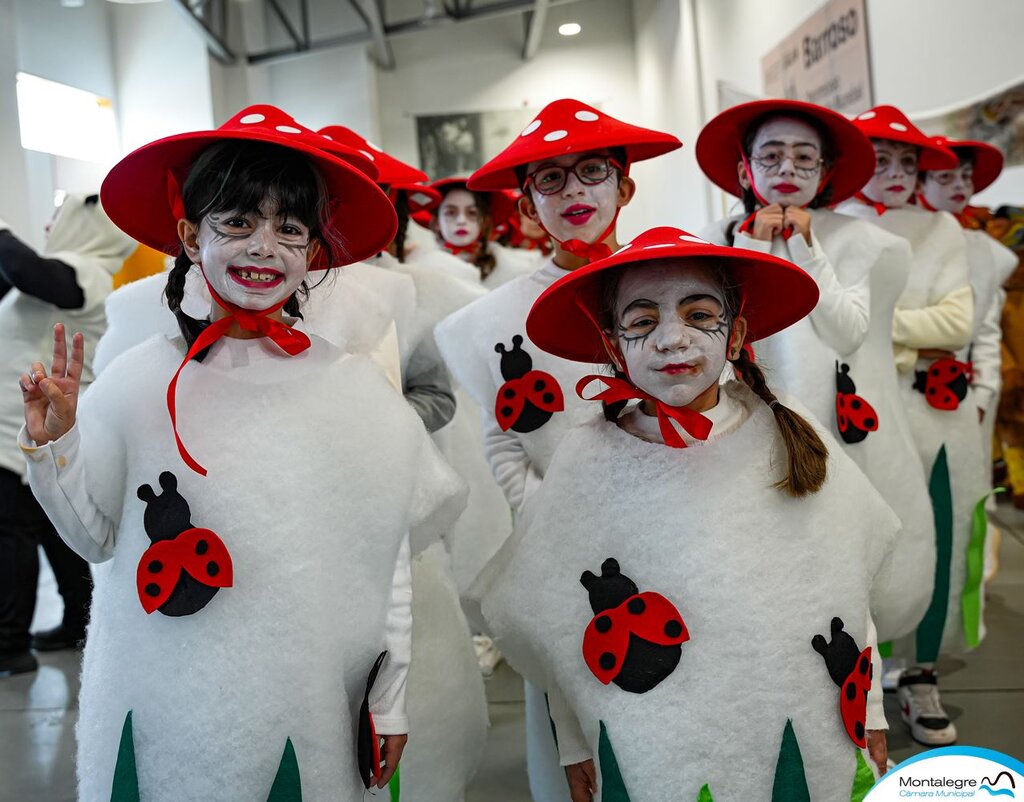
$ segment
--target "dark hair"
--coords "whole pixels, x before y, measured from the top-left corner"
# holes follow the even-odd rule
[[[332,261],[344,255],[344,248],[337,234],[329,224],[327,191],[323,178],[306,156],[283,146],[257,142],[226,141],[213,144],[202,151],[190,168],[181,192],[185,218],[196,224],[211,213],[234,211],[244,214],[259,213],[265,199],[272,198],[280,214],[293,215],[309,228],[311,242],[326,250]],[[206,319],[196,321],[181,309],[186,279],[192,263],[182,247],[168,276],[164,293],[169,307],[176,317],[182,335],[189,347],[210,322]],[[310,292],[305,280],[283,307],[285,314],[301,318],[300,305]],[[195,357],[200,361],[205,355],[205,350]]]
[[[395,246],[395,254],[397,259],[400,263],[404,263],[406,254],[405,245],[410,217],[408,194],[404,189],[397,192],[394,204],[398,222],[396,233],[393,241]]]
[[[754,141],[760,128],[769,120],[781,117],[792,118],[809,126],[817,132],[822,143],[822,152],[823,166],[826,171],[834,163],[836,156],[832,139],[828,131],[821,122],[812,116],[802,112],[789,110],[768,112],[758,117],[747,126],[742,141],[743,151],[749,161],[752,155]],[[832,183],[830,179],[807,206],[812,209],[824,208],[831,205],[833,194]],[[746,213],[751,214],[757,209],[758,201],[751,188],[744,188],[741,197]],[[734,244],[730,238],[730,245]]]
[[[976,156],[972,148],[966,147],[954,147],[948,148],[955,153],[959,161],[958,167],[969,166],[974,167],[976,163]],[[929,171],[919,170],[918,177],[921,182],[925,181],[929,172],[942,172],[935,170]]]
[[[489,249],[489,244],[494,224],[489,196],[487,193],[470,190],[465,182],[457,182],[445,187],[441,203],[452,192],[458,190],[466,191],[473,195],[474,200],[481,217],[480,246],[473,263],[478,269],[481,275],[481,279],[485,279],[492,273],[496,266],[496,259],[494,255]],[[438,211],[439,216],[440,210],[439,204]]]
[[[775,487],[794,497],[801,497],[818,491],[826,481],[828,450],[813,426],[799,414],[780,403],[768,387],[763,373],[754,360],[751,349],[742,347],[738,358],[733,361],[733,366],[738,377],[771,409],[787,452],[788,469],[785,477],[776,483]],[[616,295],[625,266],[609,272],[602,289],[602,299],[599,321],[606,330],[614,332]],[[720,283],[726,312],[731,321],[735,321],[740,311],[741,295],[739,287],[728,280],[729,273],[725,266],[713,260],[704,260],[703,264],[714,271]],[[605,419],[613,422],[617,420],[627,402],[623,401],[610,404],[602,402]],[[613,375],[624,380],[625,375],[616,369]],[[727,342],[731,341],[731,325]]]

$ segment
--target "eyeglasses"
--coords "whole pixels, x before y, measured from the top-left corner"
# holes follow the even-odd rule
[[[900,157],[896,160],[902,173],[909,175],[916,174],[917,171],[918,159],[916,154],[907,154]],[[895,161],[890,155],[883,153],[876,153],[876,162],[874,174],[879,175],[889,170]]]
[[[824,162],[822,158],[806,153],[790,153],[780,150],[772,150],[763,152],[756,156],[751,156],[751,162],[766,175],[774,175],[780,172],[782,165],[787,159],[791,161],[796,172],[801,178],[809,178],[819,171]]]
[[[613,158],[604,156],[584,157],[569,167],[554,165],[542,166],[527,176],[527,182],[532,184],[536,191],[544,195],[553,195],[563,190],[567,182],[570,173],[574,174],[582,184],[591,186],[603,183],[617,170],[621,171],[622,167]]]
[[[926,175],[926,180],[932,180],[942,186],[948,186],[958,179],[964,183],[973,183],[973,174],[974,170],[973,166],[965,166],[957,169],[942,171],[928,171]]]

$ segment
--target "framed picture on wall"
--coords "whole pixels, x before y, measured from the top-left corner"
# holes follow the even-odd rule
[[[421,167],[433,179],[459,175],[469,175],[506,146],[536,115],[537,110],[525,108],[521,109],[424,115],[417,115],[415,119],[419,154]]]

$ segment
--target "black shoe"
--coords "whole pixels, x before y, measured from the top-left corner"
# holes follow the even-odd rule
[[[7,653],[0,653],[0,678],[7,677],[18,674],[33,672],[38,669],[38,663],[34,655],[28,651],[23,652]]]
[[[63,624],[49,630],[33,634],[31,640],[31,647],[37,651],[44,652],[81,648],[85,640],[85,631],[77,629],[73,630],[65,628]]]

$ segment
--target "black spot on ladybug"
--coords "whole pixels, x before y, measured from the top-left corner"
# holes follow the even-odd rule
[[[682,622],[678,621],[668,621],[664,627],[664,631],[667,636],[671,638],[678,638],[682,633]]]
[[[534,390],[539,392],[543,390],[546,386],[546,382],[542,380],[537,380],[534,384]]]
[[[646,609],[646,605],[643,599],[638,597],[630,600],[627,605],[627,608],[630,613],[634,615],[641,615]]]
[[[937,393],[935,388],[930,388],[927,390],[927,394],[933,396]]]
[[[148,568],[149,573],[160,573],[163,569],[163,564],[158,560],[154,560],[149,563]]]
[[[854,410],[858,410],[860,409],[862,405],[860,401],[857,399],[855,399],[851,401],[851,406]]]
[[[846,685],[845,693],[848,699],[852,701],[856,698],[856,687],[851,683]]]
[[[863,739],[865,732],[864,724],[858,721],[855,725],[855,732],[858,739]]]
[[[215,577],[219,573],[220,569],[216,562],[211,561],[207,564],[206,569],[207,574],[211,577]]]
[[[206,540],[200,540],[196,543],[195,550],[196,554],[203,555],[207,553],[209,546]]]
[[[554,394],[550,393],[546,393],[542,396],[545,403],[550,404],[554,402],[555,398]]]
[[[598,631],[602,633],[608,632],[612,627],[612,621],[608,616],[602,615],[595,619],[595,626]]]
[[[605,652],[600,657],[599,661],[602,668],[606,670],[610,670],[615,667],[616,663],[615,655]]]
[[[145,586],[145,591],[149,596],[154,597],[158,596],[160,592],[159,586],[154,583],[150,583]]]
[[[867,418],[866,417],[865,422],[869,427],[874,427],[876,423],[875,419],[873,418]]]
[[[502,395],[507,399],[513,399],[516,394],[515,390],[511,388],[507,388]]]
[[[513,411],[511,407],[503,407],[502,410],[502,414],[507,417],[511,415]]]
[[[870,669],[870,663],[865,656],[860,660],[859,669],[860,673],[863,675],[868,673]]]

